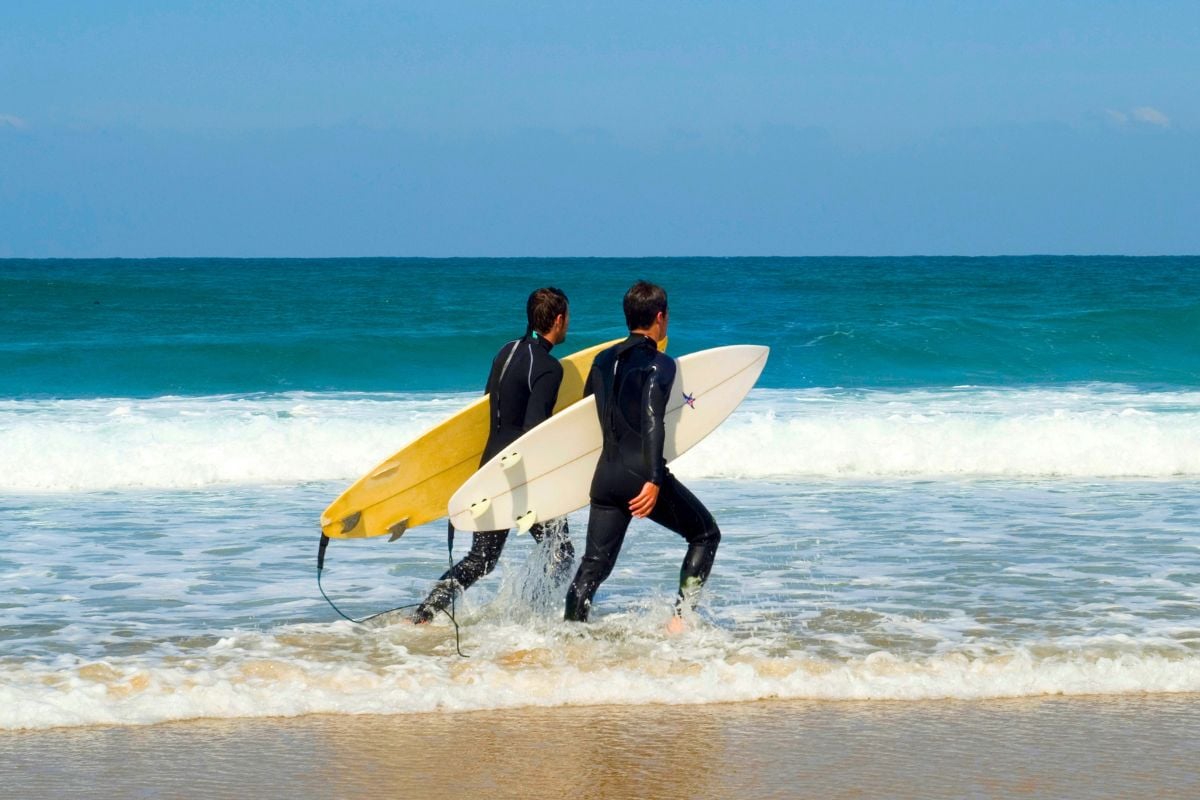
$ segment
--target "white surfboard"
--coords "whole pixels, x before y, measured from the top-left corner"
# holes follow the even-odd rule
[[[558,517],[588,505],[591,479],[600,455],[602,438],[594,397],[587,397],[530,431],[484,465],[452,495],[447,510],[456,529],[481,531],[517,528],[524,532],[534,523]],[[753,387],[765,364],[770,349],[764,346],[734,345],[701,351],[677,358],[677,373],[665,415],[665,459],[670,462],[703,439],[727,418]]]

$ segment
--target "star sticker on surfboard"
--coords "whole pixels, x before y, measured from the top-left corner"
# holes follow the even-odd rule
[[[692,394],[684,393],[684,401],[690,408],[695,409],[695,396]]]

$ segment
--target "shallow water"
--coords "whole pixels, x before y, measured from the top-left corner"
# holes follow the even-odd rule
[[[696,704],[773,699],[908,700],[1200,692],[1200,337],[1200,259],[915,259],[839,259],[144,261],[0,261],[0,665],[0,730],[320,714],[405,714],[562,706]],[[476,396],[494,348],[524,327],[518,313],[531,286],[554,282],[572,295],[571,351],[620,333],[619,294],[637,276],[660,279],[672,294],[672,353],[743,341],[772,346],[763,381],[731,419],[672,468],[713,510],[724,536],[703,605],[682,637],[665,635],[683,544],[670,533],[637,523],[586,627],[560,622],[564,587],[546,580],[542,556],[526,537],[513,537],[500,568],[456,607],[460,639],[448,618],[414,629],[399,611],[360,626],[342,619],[323,601],[314,579],[320,511],[360,474]],[[329,595],[355,618],[419,601],[447,563],[444,526],[432,523],[391,544],[379,539],[332,543],[323,581]],[[587,512],[570,518],[579,545]]]
[[[336,488],[326,484],[181,492],[117,492],[7,497],[5,513],[25,531],[2,556],[0,590],[6,599],[0,725],[11,728],[232,716],[404,712],[612,703],[692,703],[775,698],[896,699],[1021,697],[1051,694],[1200,691],[1199,514],[1192,483],[1166,481],[692,481],[722,523],[724,538],[704,605],[683,637],[664,634],[683,544],[651,523],[635,523],[614,574],[598,594],[594,623],[577,627],[560,621],[564,588],[547,582],[540,552],[527,537],[514,537],[497,572],[470,591],[457,610],[465,659],[455,655],[454,629],[447,618],[415,629],[398,612],[359,626],[339,619],[316,592],[314,508]],[[361,616],[419,600],[446,562],[444,529],[434,524],[415,529],[394,545],[379,539],[332,542],[323,583],[345,612]],[[571,516],[576,538],[586,523],[583,512]],[[58,545],[70,530],[70,554]]]

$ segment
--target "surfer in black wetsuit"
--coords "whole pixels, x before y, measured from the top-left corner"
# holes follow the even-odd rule
[[[527,300],[528,327],[523,337],[505,344],[494,358],[486,386],[491,416],[490,432],[481,460],[482,465],[525,433],[551,416],[563,376],[562,365],[549,353],[553,347],[565,340],[569,319],[567,296],[558,288],[548,287],[534,291]],[[417,624],[430,621],[436,613],[449,605],[455,591],[464,591],[494,568],[510,533],[506,530],[474,533],[468,554],[444,574],[411,618]],[[546,538],[551,549],[547,569],[554,578],[564,577],[575,557],[565,517],[532,526],[530,533],[539,544]]]
[[[670,629],[682,630],[682,607],[690,606],[710,573],[721,534],[710,512],[667,469],[663,453],[665,439],[664,416],[676,374],[675,362],[656,348],[667,335],[667,299],[664,289],[643,281],[630,288],[624,299],[624,309],[630,337],[599,355],[593,363],[585,388],[585,395],[594,394],[603,437],[602,451],[590,489],[591,504],[585,552],[566,597],[565,620],[586,621],[596,589],[611,573],[632,517],[648,518],[681,535],[689,545],[680,570],[678,598]]]

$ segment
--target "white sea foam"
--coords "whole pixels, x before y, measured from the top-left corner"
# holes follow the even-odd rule
[[[396,396],[287,394],[270,396],[231,396],[192,398],[0,401],[0,491],[80,491],[131,488],[191,488],[218,485],[280,483],[352,479],[475,398],[465,395]]]
[[[906,391],[756,390],[730,420],[675,465],[681,476],[712,478],[966,476],[1163,477],[1200,475],[1200,392],[1139,392],[1123,387],[1091,386],[1060,389],[955,389]],[[0,491],[68,491],[351,480],[477,396],[298,394],[268,396],[0,402]]]
[[[997,476],[1002,477],[1168,477],[1200,474],[1200,392],[1137,393],[1118,387],[1080,387],[1064,390],[1032,389],[997,390],[963,387],[950,390],[893,392],[759,391],[717,432],[681,458],[674,467],[681,475],[712,478]]]
[[[631,631],[620,625],[600,624],[583,635],[546,630],[544,626],[497,626],[470,638],[471,659],[456,658],[443,630],[421,631],[406,626],[364,633],[345,624],[300,627],[275,635],[248,633],[226,637],[202,652],[150,662],[144,657],[85,663],[0,667],[0,729],[29,729],[97,724],[146,724],[181,719],[292,716],[315,713],[382,714],[613,704],[694,704],[772,699],[879,700],[981,699],[1063,695],[1200,692],[1200,658],[1189,654],[1099,650],[1036,655],[1025,647],[984,657],[957,653],[908,659],[882,651],[860,658],[833,660],[800,653],[768,654],[763,641],[735,641],[725,632],[699,629],[674,640],[665,636],[657,618],[653,630]]]

